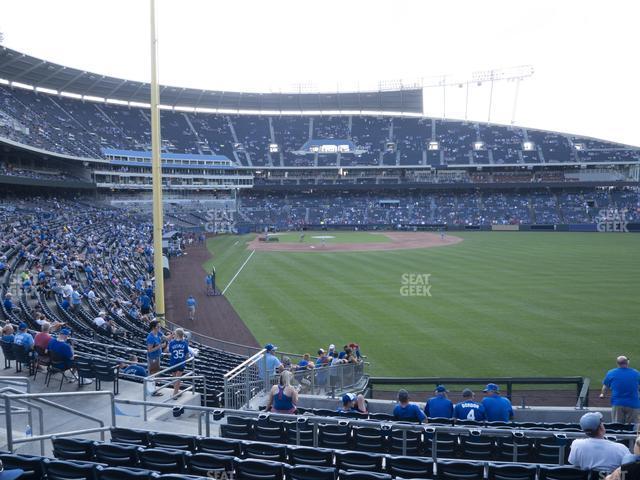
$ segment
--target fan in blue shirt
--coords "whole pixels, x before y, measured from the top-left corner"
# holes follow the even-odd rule
[[[454,417],[459,420],[483,421],[485,418],[484,407],[479,403],[474,400],[475,395],[473,391],[469,389],[463,389],[462,396],[463,400],[454,406]]]
[[[490,382],[483,391],[486,395],[482,402],[482,406],[484,407],[486,420],[490,422],[500,421],[503,422],[509,422],[513,417],[513,411],[511,403],[508,399],[500,396],[498,385]]]
[[[438,417],[439,418],[453,418],[453,405],[452,401],[448,399],[446,395],[448,391],[444,385],[438,385],[435,390],[435,396],[427,400],[425,407],[425,413],[427,417],[432,418]]]
[[[399,421],[426,423],[427,418],[418,405],[409,403],[409,395],[407,391],[401,388],[398,393],[398,403],[394,408],[393,412],[394,420]]]
[[[177,328],[174,333],[174,338],[169,342],[168,347],[170,358],[170,365],[175,368],[171,370],[175,377],[181,377],[185,369],[185,362],[189,357],[189,349],[188,342],[185,338],[185,334],[183,328]],[[176,380],[174,384],[174,390],[173,395],[176,399],[180,394],[180,380]]]

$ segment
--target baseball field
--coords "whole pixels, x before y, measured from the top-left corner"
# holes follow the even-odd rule
[[[640,236],[631,234],[565,233],[463,232],[441,239],[438,234],[417,237],[398,249],[384,249],[384,245],[400,241],[396,235],[360,232],[307,232],[302,240],[297,233],[280,235],[279,241],[261,247],[254,235],[209,238],[207,246],[213,257],[202,266],[208,271],[215,262],[218,284],[259,342],[277,344],[282,351],[315,353],[320,347],[356,342],[372,362],[372,374],[410,376],[587,375],[598,381],[617,355],[625,352],[634,361],[640,329]]]

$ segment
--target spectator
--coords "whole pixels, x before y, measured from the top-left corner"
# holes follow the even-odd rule
[[[258,368],[260,380],[265,378],[265,367],[269,377],[281,371],[283,367],[279,359],[275,356],[275,352],[278,348],[269,342],[264,348],[266,351],[263,359],[258,362]]]
[[[195,299],[191,294],[187,299],[186,303],[188,312],[188,319],[192,321],[194,320],[196,307],[197,303]]]
[[[427,400],[425,407],[425,413],[428,418],[453,418],[453,403],[447,396],[448,391],[444,385],[438,385],[434,392],[435,396]]]
[[[100,311],[97,317],[94,318],[93,322],[94,326],[98,329],[102,329],[106,322],[106,321],[104,317],[106,316],[106,312],[104,311]]]
[[[484,421],[485,419],[484,407],[482,405],[475,401],[475,395],[473,391],[467,388],[462,391],[462,401],[456,404],[454,408],[454,417],[459,420]]]
[[[14,328],[11,324],[7,324],[3,327],[2,332],[2,336],[1,341],[7,343],[11,344],[13,343],[15,338],[14,332]]]
[[[298,391],[291,385],[292,375],[290,371],[283,371],[280,375],[279,382],[277,385],[273,385],[269,393],[269,398],[265,409],[274,413],[291,414],[295,414],[297,408],[296,405],[298,401]]]
[[[129,358],[128,364],[122,359],[118,359],[119,361],[121,371],[126,375],[145,377],[147,376],[147,372],[143,365],[138,364],[138,359],[136,355],[132,354]]]
[[[5,309],[8,313],[19,312],[20,310],[18,307],[13,304],[12,295],[9,291],[5,294],[5,298],[3,303]]]
[[[409,402],[409,393],[404,389],[400,389],[397,396],[398,402],[393,411],[394,420],[399,421],[404,421],[422,423],[427,423],[427,417],[418,405]]]
[[[66,328],[60,330],[57,338],[52,338],[49,343],[47,349],[51,357],[52,366],[61,370],[74,369],[74,361],[75,357],[73,349],[68,341],[71,331]],[[91,379],[84,379],[78,380],[74,378],[69,381],[71,382],[78,381],[80,385],[85,385],[93,383]]]
[[[342,405],[337,410],[337,412],[342,413],[360,413],[367,414],[366,402],[362,394],[345,393],[342,397]]]
[[[186,361],[189,357],[189,347],[188,342],[185,338],[185,334],[183,328],[177,328],[172,339],[168,342],[168,349],[170,356],[170,365],[173,369],[171,371],[174,377],[181,377],[186,367]],[[180,395],[180,380],[175,380],[174,387],[173,397],[177,399]]]
[[[71,295],[71,311],[76,312],[79,308],[81,304],[82,300],[82,296],[78,290],[74,289]]]
[[[149,296],[144,293],[139,297],[139,302],[141,314],[146,315],[150,313],[151,304],[151,300]]]
[[[640,373],[637,369],[629,368],[629,359],[625,356],[620,356],[616,358],[617,368],[608,371],[603,381],[603,386],[601,391],[600,398],[604,398],[606,394],[607,390],[611,390],[612,421],[626,424],[633,423],[640,423],[640,400],[638,391],[640,386]]]
[[[483,391],[485,396],[481,403],[484,408],[486,420],[490,422],[500,421],[503,422],[509,422],[513,417],[513,409],[510,401],[500,395],[499,386],[493,383],[489,383]]]
[[[36,349],[41,351],[45,352],[51,339],[52,338],[49,332],[51,327],[49,322],[44,321],[41,325],[41,332],[37,333],[34,339],[34,344]]]
[[[622,465],[611,474],[604,480],[636,480],[640,477],[639,473],[640,469],[640,435],[635,440],[633,448],[633,453],[626,454],[622,461]]]
[[[587,438],[574,440],[571,446],[569,457],[569,463],[583,470],[595,470],[611,472],[622,464],[623,459],[630,452],[626,446],[604,438],[606,431],[602,419],[602,414],[599,412],[590,412],[583,415],[580,420],[580,426]]]
[[[27,352],[31,352],[34,347],[34,339],[32,335],[27,331],[27,327],[26,323],[20,323],[18,327],[18,333],[14,339],[14,344],[22,346]]]
[[[152,375],[160,370],[160,361],[162,353],[164,337],[160,332],[160,323],[156,320],[152,320],[149,325],[150,332],[149,333],[146,340],[147,346],[148,368],[150,374]],[[155,392],[153,396],[161,396],[162,392]]]
[[[330,357],[334,359],[338,357],[338,352],[337,354],[336,348],[334,344],[330,344],[328,349],[327,356]]]

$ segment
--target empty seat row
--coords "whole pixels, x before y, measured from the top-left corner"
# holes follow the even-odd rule
[[[335,424],[320,424],[316,426],[305,421],[304,417],[299,417],[297,422],[284,422],[266,418],[256,420],[233,416],[226,416],[227,423],[220,425],[221,436],[238,440],[253,440],[275,444],[282,444],[312,446],[327,448],[406,455],[487,460],[511,461],[559,464],[561,459],[566,461],[571,441],[559,432],[543,438],[527,436],[526,432],[513,430],[499,434],[483,434],[481,430],[469,429],[468,434],[453,434],[430,431],[429,427],[419,431],[407,431],[392,425],[384,425],[379,428],[352,426],[346,421]]]
[[[355,452],[334,452],[302,447],[295,447],[299,452],[292,452],[290,461],[284,458],[279,461],[257,458],[241,459],[235,456],[200,452],[196,453],[159,448],[143,448],[133,445],[110,444],[77,439],[54,439],[54,452],[57,458],[86,465],[90,463],[99,464],[103,467],[116,467],[161,473],[178,473],[208,476],[234,473],[240,479],[281,480],[285,478],[307,480],[354,479],[399,478],[430,479],[450,479],[531,480],[539,479],[558,480],[587,479],[586,473],[571,467],[557,467],[528,464],[499,464],[482,462],[447,460],[434,460],[427,458],[385,456]],[[333,452],[336,460],[332,463]],[[135,478],[127,476],[119,478]]]

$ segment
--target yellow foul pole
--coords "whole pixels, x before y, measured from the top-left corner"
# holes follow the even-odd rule
[[[152,160],[153,219],[154,274],[155,278],[155,309],[158,319],[164,324],[165,311],[162,242],[163,211],[162,206],[162,177],[160,147],[161,143],[160,135],[159,88],[157,74],[157,43],[155,9],[155,0],[150,0],[151,66],[151,82],[150,86],[151,96],[150,100],[151,116]]]

